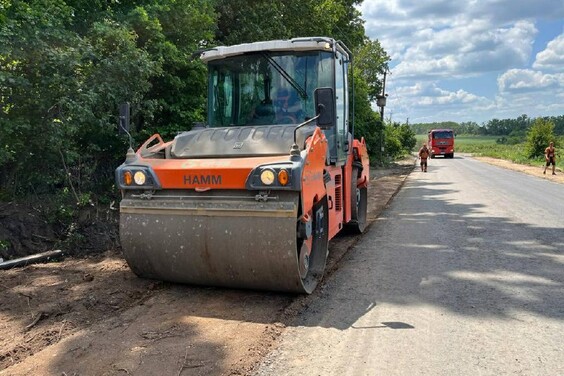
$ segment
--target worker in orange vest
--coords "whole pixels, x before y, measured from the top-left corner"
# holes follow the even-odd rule
[[[419,158],[421,161],[420,163],[421,167],[421,171],[426,172],[427,172],[427,160],[430,155],[429,149],[428,149],[426,144],[424,143],[422,147],[420,149],[418,153]]]

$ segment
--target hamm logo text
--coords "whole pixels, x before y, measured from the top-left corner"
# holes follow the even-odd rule
[[[184,184],[187,185],[206,184],[217,185],[221,185],[222,183],[222,179],[221,175],[184,175]]]

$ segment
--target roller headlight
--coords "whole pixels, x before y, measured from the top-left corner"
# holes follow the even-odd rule
[[[135,171],[134,178],[135,184],[139,185],[140,186],[144,185],[146,181],[146,176],[144,172],[142,171],[137,171],[136,173]]]
[[[275,180],[275,174],[273,170],[269,169],[266,169],[261,172],[260,177],[262,183],[269,186],[273,184]]]
[[[133,189],[137,190],[142,189],[159,189],[161,188],[157,177],[150,166],[146,166],[124,165],[126,164],[119,166],[116,170],[116,183],[120,189]]]
[[[257,166],[252,170],[247,178],[245,185],[246,189],[251,190],[290,190],[297,191],[301,189],[302,161],[296,162],[289,161],[287,162],[271,163]]]

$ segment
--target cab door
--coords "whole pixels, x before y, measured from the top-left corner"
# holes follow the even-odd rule
[[[346,163],[348,148],[349,147],[348,142],[348,96],[347,73],[348,64],[345,59],[342,53],[338,51],[336,53],[335,66],[335,90],[336,112],[336,148],[337,153],[335,162],[338,166]]]

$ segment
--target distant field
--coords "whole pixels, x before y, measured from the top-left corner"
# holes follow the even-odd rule
[[[496,140],[500,137],[496,136],[456,136],[455,141],[456,146],[457,144],[457,149],[460,147],[465,147],[471,145],[488,145],[486,144],[496,145]],[[416,135],[418,145],[420,145],[424,142],[427,142],[427,135]]]
[[[500,137],[496,136],[458,136],[455,138],[455,142],[459,147],[463,147],[477,145],[496,145],[496,140]]]
[[[508,160],[517,163],[529,165],[537,165],[543,161],[543,157],[533,160],[526,158],[526,148],[524,143],[513,145],[496,144],[496,141],[500,136],[457,136],[455,139],[455,153],[470,153],[477,156],[484,156]],[[416,137],[419,147],[422,143],[427,141],[427,135],[416,135]]]

